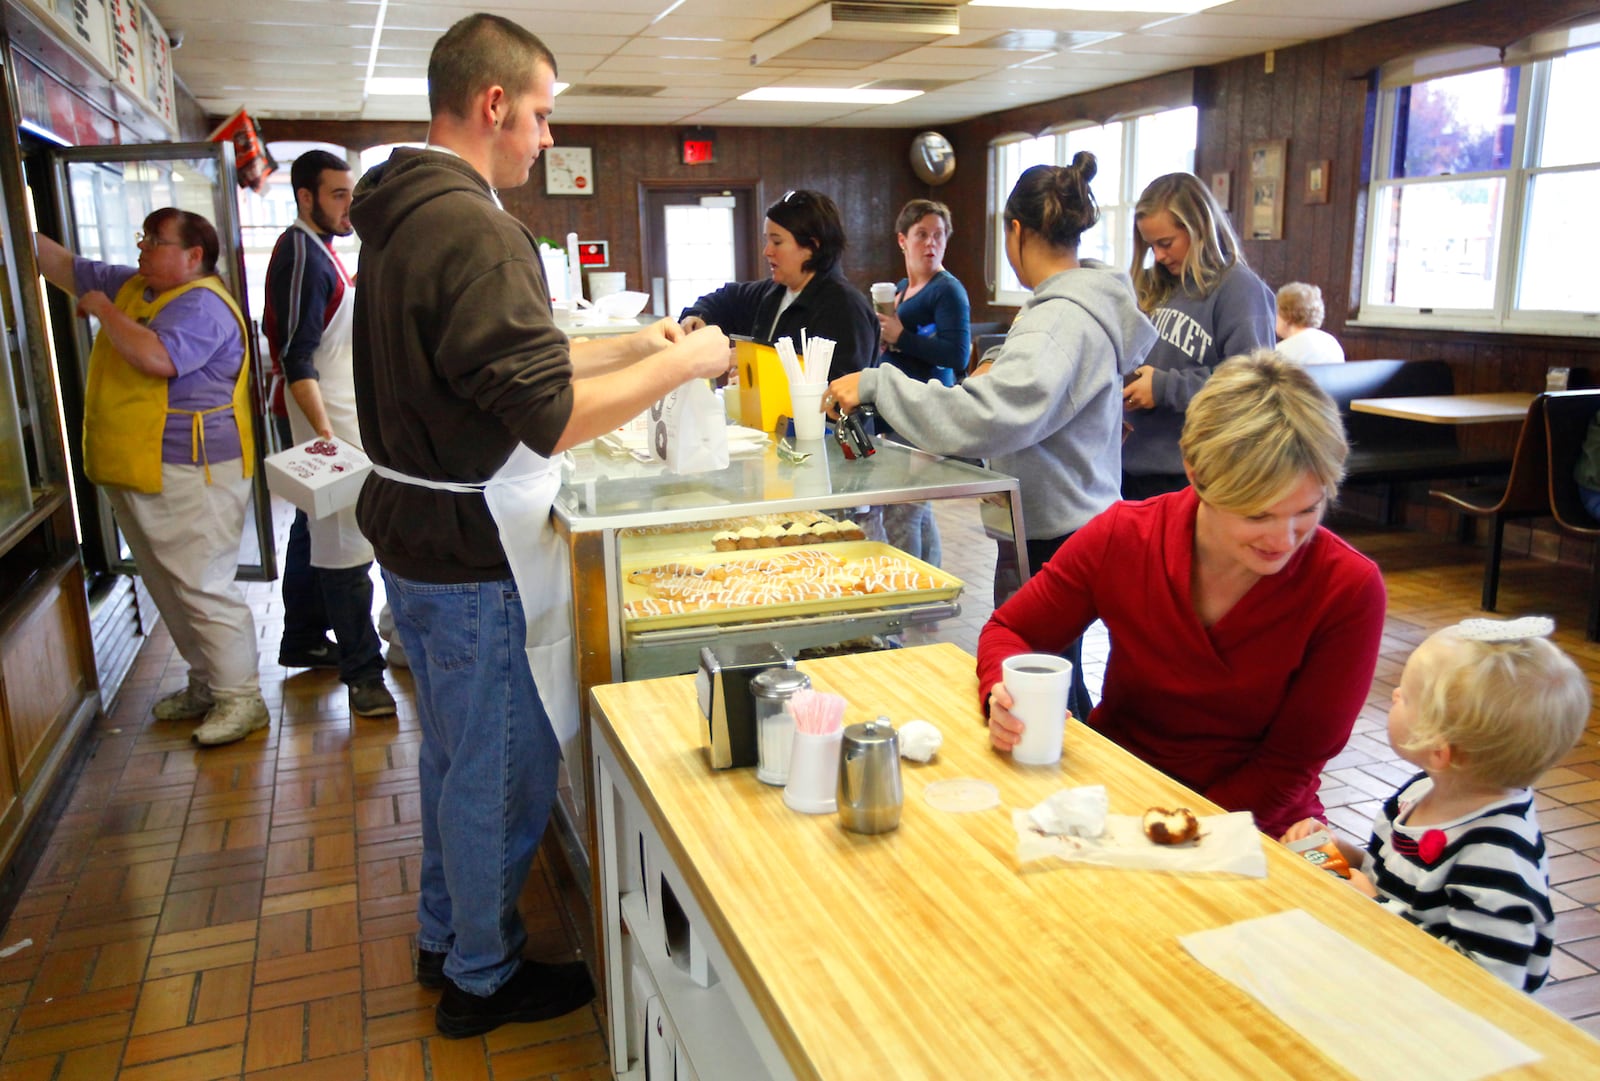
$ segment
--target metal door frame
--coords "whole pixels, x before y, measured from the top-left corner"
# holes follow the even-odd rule
[[[237,303],[245,321],[245,361],[248,365],[252,418],[257,435],[254,441],[255,470],[252,483],[255,528],[260,563],[239,565],[235,578],[246,581],[275,581],[278,575],[270,496],[262,463],[271,434],[262,377],[263,370],[245,285],[242,236],[236,194],[234,148],[231,142],[201,141],[53,148],[48,151],[55,189],[58,219],[56,225],[65,244],[78,237],[67,167],[75,163],[106,164],[205,159],[215,161],[218,177],[213,200],[213,226],[231,248],[229,259],[219,259],[217,273]],[[103,493],[96,488],[96,499],[99,505],[101,540],[107,552],[109,570],[134,576],[139,570],[132,561],[121,558],[121,547],[114,534],[112,510]],[[80,381],[86,385],[89,352],[92,347],[86,319],[77,318],[74,329]]]

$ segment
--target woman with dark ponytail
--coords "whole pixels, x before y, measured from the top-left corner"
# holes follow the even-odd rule
[[[911,444],[939,454],[988,458],[990,467],[1019,478],[1030,567],[1040,567],[1072,533],[1119,499],[1122,379],[1137,367],[1156,340],[1154,328],[1139,310],[1129,277],[1116,269],[1078,256],[1079,238],[1099,220],[1090,184],[1097,170],[1094,155],[1080,151],[1069,167],[1033,166],[1020,176],[1003,210],[1006,257],[1021,283],[1034,294],[1022,305],[1002,345],[989,352],[978,372],[954,388],[913,379],[890,367],[871,369],[832,381],[826,403],[831,415],[850,411],[867,401]],[[995,586],[996,608],[1019,587],[1014,573],[1005,581],[1005,565],[1016,561],[1002,541]],[[1073,711],[1086,717],[1087,695],[1075,678]]]
[[[1140,308],[1152,319],[1161,338],[1123,392],[1131,431],[1122,449],[1123,493],[1127,499],[1142,499],[1188,486],[1178,444],[1188,404],[1220,363],[1230,357],[1273,347],[1276,341],[1276,304],[1273,292],[1247,265],[1236,234],[1209,188],[1193,174],[1173,172],[1149,183],[1136,205],[1132,276]]]

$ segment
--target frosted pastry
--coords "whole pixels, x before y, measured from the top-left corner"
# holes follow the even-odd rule
[[[1144,813],[1142,824],[1145,834],[1154,844],[1167,845],[1182,844],[1196,839],[1199,834],[1199,823],[1192,811],[1187,808],[1170,809],[1153,806]]]
[[[712,538],[712,542],[715,552],[728,552],[737,549],[739,537],[734,531],[721,531],[714,534]]]
[[[758,547],[760,540],[760,531],[751,525],[739,529],[737,547],[741,550],[750,550]]]
[[[760,531],[759,546],[764,548],[777,547],[786,532],[783,526],[774,524],[767,526]]]

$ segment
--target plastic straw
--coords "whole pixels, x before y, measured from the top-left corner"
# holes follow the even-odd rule
[[[806,382],[819,383],[826,382],[836,342],[827,338],[811,337],[807,343],[807,348],[802,357]]]
[[[795,353],[792,339],[786,336],[774,342],[774,347],[783,367],[788,381],[791,386],[801,384],[805,382],[800,360]]]
[[[808,734],[823,735],[829,734],[841,728],[846,702],[842,696],[803,688],[793,694],[789,704],[789,711],[794,716],[797,730]]]

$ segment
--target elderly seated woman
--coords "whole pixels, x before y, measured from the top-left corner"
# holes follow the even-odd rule
[[[1279,339],[1277,350],[1280,356],[1303,365],[1342,363],[1346,358],[1342,347],[1336,338],[1320,329],[1325,316],[1325,307],[1319,286],[1298,282],[1290,282],[1281,287],[1276,294],[1277,313],[1276,332]]]
[[[981,634],[978,651],[979,691],[994,748],[1009,753],[1024,727],[1001,680],[1003,659],[1024,652],[1060,652],[1098,618],[1106,624],[1113,645],[1106,668],[1102,700],[1087,719],[1091,727],[1226,809],[1252,811],[1259,828],[1275,837],[1299,819],[1323,816],[1318,794],[1321,768],[1344,747],[1370,689],[1385,618],[1386,594],[1378,566],[1319,524],[1341,480],[1348,447],[1337,407],[1299,366],[1265,351],[1224,362],[1189,406],[1179,445],[1191,487],[1143,501],[1117,503],[1074,533],[1017,595],[994,613]]]

